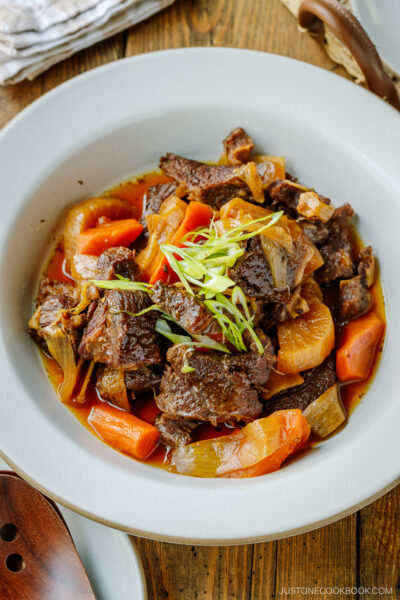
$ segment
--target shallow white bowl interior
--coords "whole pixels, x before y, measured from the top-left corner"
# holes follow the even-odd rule
[[[400,285],[393,268],[399,258],[398,227],[400,220],[399,115],[376,97],[339,77],[297,61],[260,53],[222,49],[195,49],[151,54],[118,62],[94,71],[56,89],[21,114],[0,136],[1,242],[1,276],[0,299],[2,401],[0,405],[0,445],[6,459],[31,482],[62,503],[86,515],[125,530],[161,539],[215,543],[270,539],[302,531],[342,516],[367,502],[392,486],[399,475],[398,396],[397,381],[400,332]],[[370,390],[351,417],[347,426],[338,434],[277,473],[250,480],[203,480],[175,475],[129,459],[106,446],[87,431],[58,400],[45,375],[36,349],[25,333],[40,267],[62,212],[73,202],[101,191],[131,175],[153,168],[167,150],[196,158],[215,159],[220,155],[222,138],[235,126],[244,126],[255,139],[260,152],[286,156],[288,170],[338,204],[350,202],[359,215],[359,228],[364,239],[373,245],[379,258],[387,306],[389,327],[381,365]]]

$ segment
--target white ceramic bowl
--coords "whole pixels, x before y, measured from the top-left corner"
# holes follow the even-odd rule
[[[0,135],[1,245],[1,360],[0,440],[3,455],[21,475],[54,499],[82,514],[127,531],[158,539],[212,544],[267,540],[294,534],[333,521],[372,501],[394,485],[400,471],[399,400],[398,382],[400,338],[399,226],[400,220],[400,114],[370,93],[345,80],[315,67],[279,56],[227,49],[193,49],[156,53],[116,62],[78,77],[50,92],[21,113]],[[364,239],[373,244],[380,262],[388,315],[388,331],[380,369],[367,394],[341,432],[275,474],[248,480],[206,480],[180,476],[137,462],[117,453],[90,434],[58,400],[44,372],[36,349],[25,333],[40,266],[54,234],[52,230],[66,206],[130,176],[154,167],[167,150],[196,158],[213,159],[220,154],[222,137],[238,124],[246,128],[255,139],[260,151],[286,156],[289,171],[332,198],[335,205],[350,201],[359,215],[359,228]]]

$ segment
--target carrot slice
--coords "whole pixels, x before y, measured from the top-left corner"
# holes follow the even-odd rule
[[[159,432],[154,426],[141,420],[132,414],[105,405],[92,408],[88,417],[88,422],[98,435],[107,443],[113,447],[139,459],[144,460],[151,454],[158,444]]]
[[[188,204],[185,216],[180,226],[169,243],[180,248],[182,246],[181,242],[185,235],[200,227],[207,227],[210,223],[213,217],[213,209],[208,205],[197,201],[193,201]],[[155,267],[150,279],[150,283],[153,284],[159,280],[166,282],[173,283],[173,272],[167,260],[164,255]]]
[[[196,442],[175,450],[172,454],[172,463],[180,473],[202,477],[252,477],[271,472],[279,469],[283,461],[290,455],[302,447],[307,441],[310,434],[310,428],[300,409],[275,411],[272,415],[254,421],[236,433],[217,438]]]
[[[337,352],[336,365],[337,376],[342,382],[362,380],[368,377],[372,367],[377,348],[385,327],[384,322],[374,313],[372,312],[355,320],[351,321],[344,326],[342,334],[341,345]]]
[[[128,246],[140,235],[143,230],[143,226],[134,219],[122,219],[103,224],[98,227],[88,229],[79,234],[76,243],[76,252],[79,254],[87,254],[99,256],[104,251],[111,247],[118,246]]]
[[[240,469],[221,476],[227,478],[247,478],[259,476],[273,472],[279,469],[288,456],[293,455],[302,449],[306,444],[310,435],[311,429],[306,419],[301,415],[297,414],[297,408],[296,410],[276,411],[280,413],[296,413],[292,414],[278,415],[286,420],[284,430],[287,436],[283,444],[274,452],[259,462],[244,469]],[[270,417],[277,415],[277,413],[273,413]]]
[[[64,247],[67,266],[70,267],[73,257],[76,252],[76,241],[80,234],[84,231],[94,227],[100,217],[106,217],[115,220],[132,218],[136,217],[135,209],[129,201],[118,198],[106,197],[99,197],[97,198],[89,198],[75,205],[68,213],[64,229]]]

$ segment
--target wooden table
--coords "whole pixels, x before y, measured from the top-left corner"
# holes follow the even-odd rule
[[[147,578],[149,600],[223,600],[265,600],[288,597],[293,600],[308,598],[378,598],[373,586],[392,588],[392,592],[380,594],[380,598],[399,598],[400,532],[400,487],[370,506],[336,523],[310,533],[274,542],[228,547],[193,547],[136,539]],[[343,69],[334,65],[313,40],[298,31],[295,20],[277,0],[177,0],[173,6],[148,21],[78,54],[53,68],[33,82],[25,82],[13,87],[0,89],[0,127],[36,98],[74,75],[119,58],[151,51],[186,46],[228,46],[266,51],[290,56],[347,76]],[[334,594],[322,589],[313,595],[301,588],[314,586],[340,588],[372,588],[353,595],[336,589]]]

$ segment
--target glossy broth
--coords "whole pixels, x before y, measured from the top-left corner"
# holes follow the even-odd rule
[[[164,183],[171,180],[159,172],[151,172],[131,181],[122,183],[107,191],[105,195],[126,199],[136,207],[136,218],[140,218],[144,207],[145,195],[148,188],[159,183]],[[349,416],[367,391],[377,370],[384,343],[384,335],[382,337],[369,378],[364,381],[340,385],[341,398]],[[82,407],[66,405],[79,421],[93,433],[97,435],[90,426],[87,421],[91,408],[97,405],[101,405],[103,401],[98,394],[94,384],[90,382],[86,395],[87,401]],[[68,282],[74,281],[65,270],[64,252],[61,243],[52,254],[43,272],[44,276]],[[153,393],[147,393],[134,400],[131,405],[132,413],[147,422],[153,423],[159,412],[155,402]],[[194,433],[194,441],[208,439],[232,433],[232,428],[222,425],[216,427],[206,423],[198,427]],[[384,299],[378,270],[375,282],[370,291],[373,298],[373,304],[370,310],[376,312],[381,319],[386,323]],[[41,352],[44,367],[53,386],[57,390],[62,381],[62,372],[56,361]],[[168,452],[160,445],[155,451],[145,462],[151,465],[161,467],[172,470],[168,457]],[[324,289],[324,299],[326,303],[332,310],[334,317],[338,315],[338,296],[333,287]],[[352,228],[351,236],[355,257],[364,245],[356,231]],[[335,317],[337,343],[340,343],[341,325]]]

